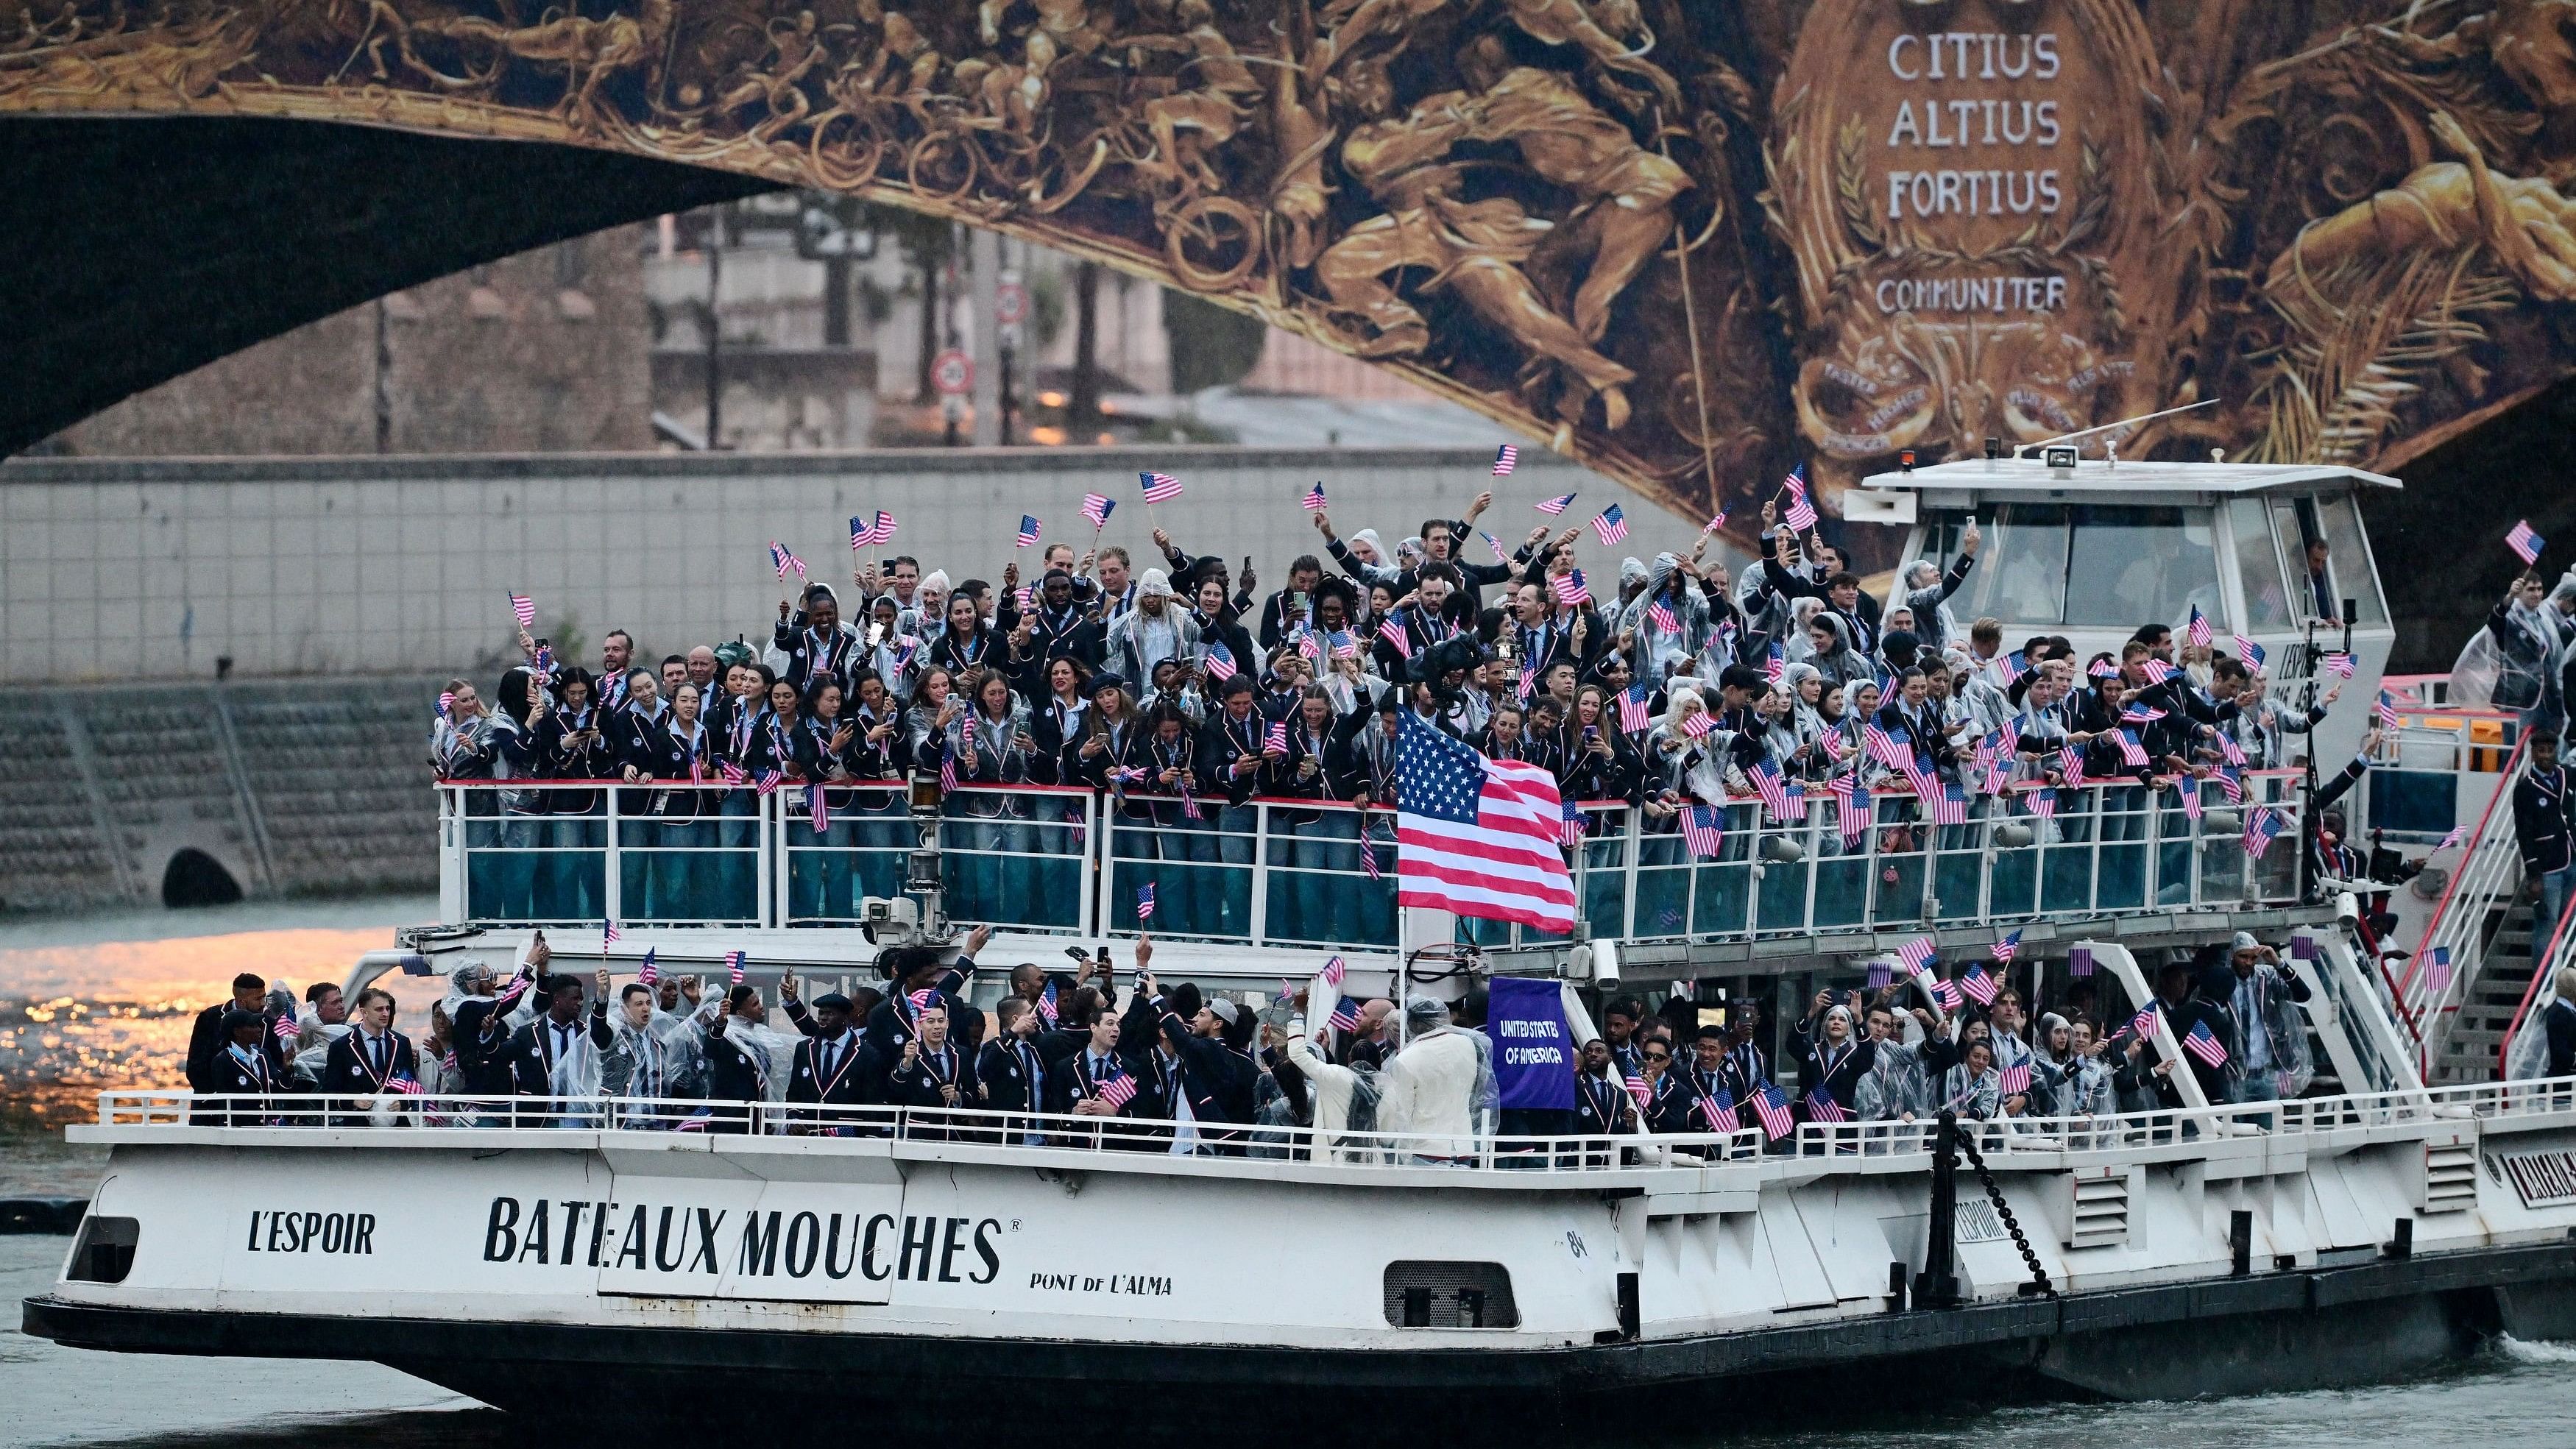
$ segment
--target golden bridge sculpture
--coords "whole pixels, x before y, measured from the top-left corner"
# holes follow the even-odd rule
[[[2119,441],[2129,456],[2202,452],[2392,465],[2566,374],[2576,285],[2576,4],[2568,0],[2201,0],[948,0],[0,0],[0,112],[278,117],[611,150],[858,195],[1020,235],[1203,295],[1405,375],[1693,514],[1741,503],[1808,458],[1825,499],[1908,448],[1928,462],[2213,397],[2221,403]]]

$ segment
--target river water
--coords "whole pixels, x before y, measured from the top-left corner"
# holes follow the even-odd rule
[[[244,905],[184,913],[142,912],[0,924],[0,1195],[88,1193],[103,1155],[61,1143],[61,1124],[86,1117],[98,1089],[176,1085],[192,1016],[243,969],[297,983],[339,978],[362,951],[390,946],[392,928],[433,918],[434,900],[394,897],[340,902]],[[137,1357],[65,1349],[18,1334],[15,1301],[51,1285],[69,1242],[61,1237],[0,1237],[0,1446],[119,1446],[504,1446],[527,1442],[504,1417],[421,1381],[375,1365]],[[2291,1392],[2224,1401],[1943,1410],[1882,1423],[1722,1437],[1751,1449],[1856,1449],[1890,1443],[2006,1449],[2117,1444],[2272,1449],[2576,1446],[2576,1346],[2503,1342],[2472,1359],[2407,1382],[2355,1390]],[[405,1027],[419,1030],[439,983],[392,978]],[[672,1441],[703,1445],[705,1407],[675,1401]],[[1852,1382],[1818,1385],[1818,1408],[1849,1399],[1872,1371],[1862,1363]],[[960,1425],[981,1438],[998,1425]]]

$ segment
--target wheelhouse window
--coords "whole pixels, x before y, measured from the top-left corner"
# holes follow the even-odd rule
[[[2210,515],[2205,509],[2181,507],[2005,504],[1994,508],[1984,552],[1962,593],[1961,617],[1989,615],[2010,626],[2131,627],[2151,620],[2178,624],[2196,604],[2215,621],[2225,620],[2219,602]],[[1957,518],[1951,515],[1927,519],[1927,539],[1956,538]]]

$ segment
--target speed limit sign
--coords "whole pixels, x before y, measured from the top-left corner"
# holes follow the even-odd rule
[[[1026,320],[1029,300],[1027,289],[1017,281],[1003,280],[997,284],[995,295],[995,312],[997,321],[1004,325],[1018,325]]]
[[[961,350],[951,349],[942,352],[934,358],[931,371],[934,386],[940,394],[952,396],[961,396],[972,392],[974,372],[972,360]]]

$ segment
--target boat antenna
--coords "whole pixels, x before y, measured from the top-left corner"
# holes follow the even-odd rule
[[[2216,405],[2219,399],[2209,398],[2195,403],[2137,416],[2082,430],[2056,436],[2035,444],[2025,445],[2024,456],[2037,449],[2090,436],[2094,434],[2127,427]]]

